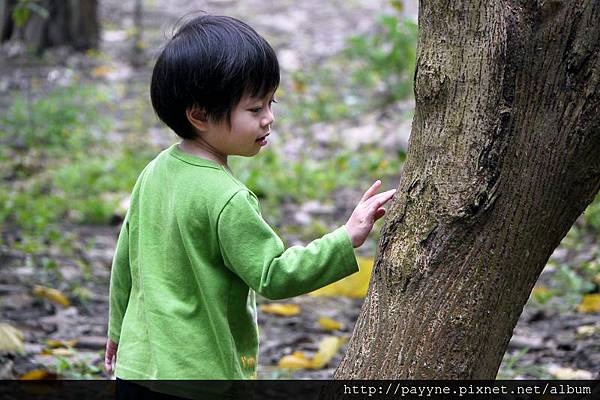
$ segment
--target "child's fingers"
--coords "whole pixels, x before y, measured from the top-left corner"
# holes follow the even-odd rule
[[[396,188],[388,191],[380,193],[372,197],[366,201],[364,205],[369,213],[373,213],[392,198],[396,191]]]
[[[374,221],[376,221],[385,215],[385,209],[383,208],[378,208],[374,215]]]
[[[381,184],[381,182],[382,181],[378,180],[374,182],[374,183],[364,194],[361,199],[360,202],[363,202],[367,200],[373,196],[377,191]]]
[[[112,374],[113,370],[113,365],[116,360],[116,356],[117,346],[115,343],[108,339],[105,352],[105,358],[104,363],[106,372],[110,375]]]
[[[108,355],[105,355],[105,369],[106,371],[109,375],[112,374],[112,360]]]

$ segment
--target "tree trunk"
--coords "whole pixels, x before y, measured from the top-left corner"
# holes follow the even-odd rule
[[[11,17],[11,12],[17,0],[0,0],[0,44],[11,38],[13,32],[14,24]]]
[[[135,0],[133,14],[133,45],[131,57],[131,65],[136,68],[142,67],[145,62],[144,56],[143,39],[143,4],[142,0]]]
[[[367,297],[364,304],[346,354],[336,372],[335,379],[494,379],[515,325],[537,279],[552,252],[600,189],[600,0],[519,0],[465,1],[420,0],[419,33],[415,79],[416,107],[408,155],[399,187],[384,226]]]
[[[18,27],[11,16],[14,8],[18,6],[17,0],[0,0],[0,43],[16,37],[20,39],[40,53],[47,48],[55,46],[68,45],[80,51],[98,47],[100,27],[97,12],[98,5],[97,0],[50,0],[30,1],[34,8],[28,8],[28,19],[22,27]],[[46,15],[39,14],[36,9],[45,10]]]

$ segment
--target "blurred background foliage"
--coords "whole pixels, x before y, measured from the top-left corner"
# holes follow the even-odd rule
[[[147,133],[158,126],[147,99],[147,80],[135,85],[113,82],[105,77],[115,71],[103,64],[111,58],[97,50],[88,50],[86,55],[94,68],[64,82],[50,84],[35,76],[27,76],[26,90],[11,90],[0,106],[0,249],[20,252],[29,256],[27,260],[43,270],[57,271],[61,266],[49,253],[78,257],[81,250],[73,244],[81,239],[70,233],[66,226],[117,225],[123,217],[130,192],[141,169],[164,147],[164,141],[154,141]],[[351,209],[334,210],[347,188],[356,196],[375,179],[397,184],[406,154],[403,148],[385,148],[376,142],[352,148],[334,124],[333,133],[337,135],[325,145],[315,135],[314,125],[344,121],[351,125],[370,113],[397,112],[395,105],[411,98],[416,54],[417,24],[401,14],[402,1],[392,1],[394,12],[378,16],[374,27],[368,33],[349,37],[343,50],[322,62],[294,70],[282,79],[276,111],[279,140],[271,143],[255,158],[233,158],[231,165],[237,176],[260,197],[268,219],[281,233],[306,241],[330,231],[332,225],[339,224]],[[561,244],[562,252],[571,256],[547,263],[553,278],[537,286],[532,293],[528,307],[563,312],[599,312],[600,303],[595,303],[600,288],[600,249],[594,243],[600,235],[600,198],[599,194],[571,229]],[[316,219],[303,226],[294,224],[286,211],[290,205],[297,207],[310,202],[335,208],[329,219]],[[22,26],[31,14],[44,15],[34,0],[20,0],[14,16],[16,24]],[[522,373],[518,362],[527,350],[507,355],[500,376],[510,378]],[[100,370],[86,371],[62,358],[57,368],[61,373],[76,377],[98,374]],[[76,284],[69,295],[83,304],[91,295]],[[52,61],[32,48],[29,55],[33,64],[44,65]],[[287,153],[286,145],[302,137],[302,144],[292,157]],[[369,252],[374,253],[381,221],[370,239]],[[136,30],[128,33],[136,39],[136,52],[144,48]],[[546,377],[546,372],[530,369],[529,376]],[[577,254],[592,251],[577,263]],[[90,267],[81,262],[83,270]]]
[[[43,92],[35,89],[26,94],[14,93],[11,103],[0,119],[0,174],[0,221],[3,226],[19,230],[18,241],[4,244],[28,251],[41,251],[45,242],[59,237],[57,225],[64,223],[89,224],[109,224],[122,202],[126,200],[138,174],[157,151],[156,146],[142,139],[109,137],[114,128],[111,113],[115,113],[114,94],[106,82],[75,82]],[[352,36],[342,54],[327,61],[327,65],[298,71],[280,88],[280,109],[284,125],[304,127],[305,148],[307,153],[316,145],[308,128],[313,123],[355,117],[410,95],[415,58],[416,28],[415,23],[391,14],[378,18],[378,29],[368,36]],[[401,149],[392,157],[387,157],[382,148],[374,146],[365,147],[359,152],[345,148],[340,144],[331,155],[318,160],[305,155],[296,160],[281,153],[281,144],[268,147],[258,157],[251,159],[239,158],[233,161],[233,168],[245,183],[275,211],[282,201],[301,202],[313,199],[327,201],[337,188],[365,186],[374,179],[399,175],[404,154]],[[273,223],[279,226],[278,215],[274,212]],[[151,114],[153,110],[137,110]],[[339,67],[343,65],[344,73],[340,74]],[[335,79],[342,74],[346,79]]]

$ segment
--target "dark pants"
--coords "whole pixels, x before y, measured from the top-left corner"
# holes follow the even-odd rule
[[[184,400],[184,398],[173,396],[170,395],[152,391],[145,387],[133,382],[116,378],[116,399],[119,400]]]

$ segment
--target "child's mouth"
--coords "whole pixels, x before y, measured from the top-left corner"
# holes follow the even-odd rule
[[[270,133],[267,133],[267,134],[263,136],[258,138],[257,140],[256,138],[256,142],[260,143],[262,146],[264,141],[264,144],[266,144],[266,140],[267,136],[269,136]]]

